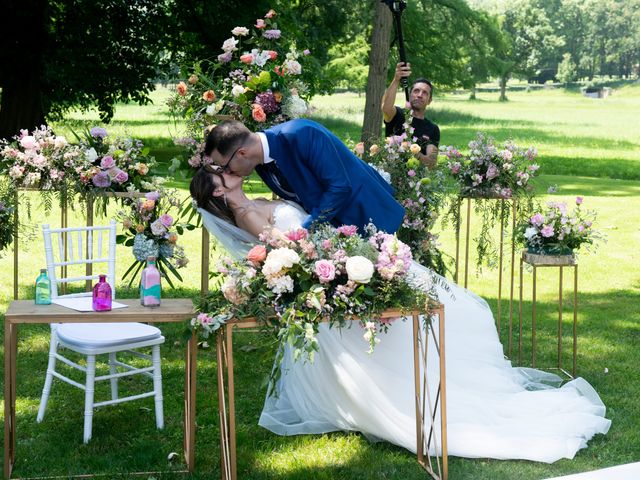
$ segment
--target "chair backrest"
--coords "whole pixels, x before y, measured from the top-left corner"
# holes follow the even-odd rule
[[[91,292],[87,292],[62,295],[58,295],[58,285],[89,280],[98,280],[100,274],[105,274],[106,269],[107,280],[112,288],[112,298],[115,298],[115,266],[116,244],[116,221],[112,219],[108,226],[94,226],[58,228],[51,229],[47,223],[42,225],[44,240],[46,262],[48,274],[51,281],[51,288],[52,298],[67,297],[77,297],[91,295]],[[83,266],[92,265],[92,274],[78,274],[79,266]],[[66,267],[67,276],[58,275],[57,269],[62,272],[61,267]]]

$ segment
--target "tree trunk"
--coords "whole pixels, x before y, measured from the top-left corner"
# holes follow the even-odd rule
[[[470,93],[469,100],[476,100],[476,84],[474,83],[471,89]]]
[[[508,80],[509,74],[505,74],[500,77],[500,94],[499,101],[507,101],[506,92],[506,85]]]
[[[381,133],[382,118],[381,103],[382,96],[386,87],[386,83],[389,55],[392,20],[391,12],[385,4],[378,0],[373,0],[375,10],[373,22],[373,29],[371,39],[371,49],[369,57],[369,69],[366,90],[366,95],[364,117],[361,140],[368,144],[378,138]]]
[[[0,138],[10,138],[19,133],[20,129],[26,129],[31,130],[45,123],[45,118],[42,106],[41,92],[39,84],[39,75],[35,74],[30,74],[22,81],[12,82],[3,86],[2,93],[2,99],[0,109]]]
[[[45,113],[43,107],[42,86],[43,60],[47,43],[47,33],[45,23],[46,0],[9,0],[2,9],[3,23],[0,27],[4,37],[0,39],[0,88],[2,88],[2,97],[0,107],[0,138],[9,138],[19,133],[20,129],[32,129],[43,124],[45,120]]]

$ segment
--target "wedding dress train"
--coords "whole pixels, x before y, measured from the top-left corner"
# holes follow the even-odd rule
[[[504,358],[491,311],[483,299],[450,282],[448,292],[439,287],[440,301],[445,304],[445,324],[448,451],[450,455],[465,457],[486,457],[500,459],[524,459],[551,463],[561,458],[572,458],[597,433],[607,433],[611,421],[604,418],[606,408],[595,391],[583,378],[577,378],[560,387],[561,379],[556,375],[528,368],[515,368]],[[368,344],[363,338],[363,331],[357,324],[341,330],[322,325],[318,337],[320,349],[313,363],[295,362],[287,351],[282,367],[282,375],[277,385],[279,396],[267,396],[259,424],[279,435],[322,433],[341,430],[361,432],[371,440],[383,440],[416,452],[412,337],[412,321],[395,320],[372,354],[367,353]],[[288,203],[277,207],[274,216],[277,228],[284,230],[298,226],[307,215]],[[430,273],[415,262],[410,271],[417,286],[428,280]],[[434,387],[438,379],[437,358],[429,359],[428,376]]]

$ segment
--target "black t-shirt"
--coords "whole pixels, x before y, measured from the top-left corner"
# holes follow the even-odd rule
[[[417,143],[421,145],[423,154],[426,153],[426,144],[433,144],[438,148],[440,140],[440,131],[438,126],[434,123],[427,119],[421,119],[414,117],[412,119],[412,126],[414,129],[414,136],[418,138]],[[404,127],[405,117],[402,108],[395,106],[396,111],[395,115],[390,122],[385,122],[385,136],[400,135],[404,132]]]

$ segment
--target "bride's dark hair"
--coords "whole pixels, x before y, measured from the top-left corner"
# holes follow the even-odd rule
[[[226,187],[225,181],[222,175],[212,169],[207,164],[198,170],[192,179],[190,185],[190,192],[191,196],[196,202],[199,208],[202,208],[212,214],[236,226],[235,218],[232,211],[225,203],[223,197],[212,195],[216,187],[212,177],[217,176],[220,180],[222,185]]]

